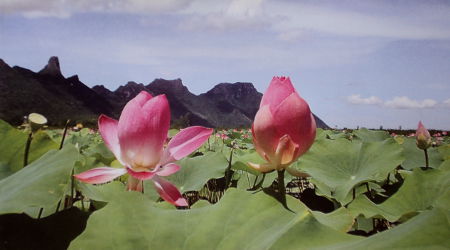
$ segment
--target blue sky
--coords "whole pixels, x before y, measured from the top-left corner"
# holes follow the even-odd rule
[[[0,0],[0,57],[11,65],[17,65],[39,71],[51,55],[58,55],[64,76],[78,75],[83,82],[91,86],[102,84],[113,90],[129,81],[148,83],[156,78],[181,79],[191,92],[198,94],[205,92],[219,82],[251,81],[259,91],[264,92],[273,75],[289,75],[298,91],[310,105],[312,110],[330,126],[347,127],[363,126],[376,129],[381,125],[386,128],[415,128],[420,119],[429,128],[450,129],[450,1],[422,1],[390,0],[382,1],[342,0],[338,1],[238,0],[209,1],[203,0],[186,1],[182,0],[155,1],[151,0],[82,0],[72,1],[50,0]]]

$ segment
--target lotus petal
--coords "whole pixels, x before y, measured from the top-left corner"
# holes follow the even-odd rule
[[[95,168],[81,173],[76,175],[74,175],[74,177],[83,182],[91,184],[100,184],[108,182],[128,172],[125,169],[121,168],[99,167],[100,168]]]
[[[174,205],[179,206],[188,206],[188,204],[179,191],[176,187],[168,181],[164,179],[157,176],[155,176],[152,180],[157,191],[161,197],[162,198],[166,201]]]
[[[203,127],[199,126],[193,126],[182,130],[171,139],[167,147],[164,152],[164,156],[161,162],[161,165],[165,165],[167,163],[179,160],[188,155],[199,148],[209,137],[212,133],[213,129]]]

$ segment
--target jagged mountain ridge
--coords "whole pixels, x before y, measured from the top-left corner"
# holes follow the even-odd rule
[[[224,128],[249,127],[258,109],[262,94],[257,91],[251,83],[220,83],[206,93],[198,95],[193,94],[183,84],[181,79],[168,80],[162,79],[156,79],[145,86],[141,83],[131,82],[112,91],[99,84],[90,88],[80,81],[77,75],[65,78],[61,72],[58,57],[51,57],[47,65],[37,73],[17,66],[11,67],[0,59],[0,118],[15,124],[20,123],[24,115],[33,112],[41,113],[48,117],[51,124],[58,125],[62,124],[69,118],[76,121],[91,121],[93,124],[101,113],[118,118],[124,105],[141,91],[147,91],[153,95],[165,94],[170,104],[172,122],[179,126],[196,125]],[[316,117],[318,127],[329,127]]]

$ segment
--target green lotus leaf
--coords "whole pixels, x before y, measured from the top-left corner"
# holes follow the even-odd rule
[[[316,211],[312,211],[312,213],[318,221],[325,225],[326,225],[338,231],[346,232],[350,230],[355,220],[354,216],[344,207],[341,207],[332,212],[327,214],[320,212]]]
[[[439,147],[438,146],[438,150],[444,160],[446,160],[450,159],[450,144],[445,144],[443,145]]]
[[[310,249],[315,248],[332,249],[341,244],[361,239],[360,237],[348,235],[321,224],[305,206],[293,199],[288,199],[290,207],[295,213],[286,210],[276,200],[261,192],[254,195],[248,192],[230,189],[218,204],[187,210],[169,210],[156,207],[143,196],[134,192],[128,192],[112,201],[104,208],[96,212],[89,218],[86,229],[82,234],[71,243],[69,249],[109,249],[113,248],[128,249],[268,249],[276,245],[280,245],[275,249],[286,249],[287,245],[291,249]]]
[[[214,153],[208,153],[202,156],[198,156],[193,158],[184,158],[176,163],[182,168],[178,172],[165,178],[177,186],[182,193],[188,191],[197,191],[201,189],[206,182],[210,179],[215,178],[219,178],[224,176],[225,170],[228,166],[228,162],[226,158],[219,152]]]
[[[36,211],[42,207],[44,212],[43,216],[53,213],[57,204],[63,197],[70,186],[71,172],[78,158],[79,154],[76,148],[70,145],[66,145],[62,150],[58,151],[54,150],[50,151],[26,167],[6,178],[0,181],[0,214],[11,213],[20,213],[25,212],[34,217],[37,216]]]
[[[390,136],[387,131],[378,130],[374,131],[375,130],[369,130],[365,128],[362,128],[358,130],[354,130],[353,133],[355,136],[365,142],[370,142],[383,141],[389,138],[390,138]]]
[[[27,140],[28,134],[13,127],[0,119],[0,180],[18,171],[23,168],[23,163],[25,147]],[[57,149],[59,145],[50,138],[46,132],[40,131],[34,134],[29,153],[28,160],[28,164],[30,164],[51,149]]]
[[[402,147],[396,143],[392,138],[384,141],[366,142],[359,140],[350,141],[345,139],[337,139],[335,140],[318,140],[305,155],[301,157],[298,164],[292,166],[311,175],[312,179],[328,187],[333,198],[344,204],[345,199],[354,187],[365,182],[372,181],[384,181],[389,173],[405,160],[402,153]]]
[[[426,170],[414,169],[413,174],[407,175],[403,184],[397,192],[381,204],[376,204],[371,201],[365,196],[358,196],[348,207],[351,213],[355,216],[361,214],[368,218],[381,216],[392,222],[399,220],[403,216],[408,217],[422,211],[432,208],[435,201],[449,189],[450,185],[450,170],[434,169]]]
[[[406,138],[402,145],[404,149],[404,153],[406,158],[404,162],[402,163],[402,167],[409,170],[416,168],[425,167],[425,158],[424,151],[418,148],[416,144],[416,140],[413,136],[409,138]],[[434,147],[431,147],[427,149],[429,160],[429,166],[432,168],[438,168],[440,164],[441,164],[443,160],[443,156],[439,152],[438,148]]]
[[[450,244],[450,226],[449,228],[450,215],[447,209],[436,208],[429,211],[425,211],[406,222],[389,230],[376,234],[370,237],[348,243],[345,243],[333,249],[340,249],[344,250],[351,249],[415,249],[419,250],[424,249],[447,249]]]

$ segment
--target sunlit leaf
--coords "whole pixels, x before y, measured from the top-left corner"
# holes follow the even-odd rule
[[[28,135],[24,132],[16,129],[0,119],[0,180],[23,168],[25,146]],[[40,131],[35,133],[30,147],[28,162],[30,164],[51,149],[56,149],[59,145],[50,138],[47,133]]]
[[[53,213],[57,203],[62,199],[66,191],[70,187],[71,172],[78,157],[78,152],[76,148],[67,144],[62,150],[58,151],[52,150],[25,168],[6,178],[0,181],[0,214],[9,213],[19,213],[32,211],[31,216],[37,216],[34,213],[37,209],[44,208],[44,216]]]
[[[353,188],[359,184],[369,181],[382,181],[387,178],[388,173],[394,169],[403,162],[404,158],[402,152],[402,147],[396,143],[392,138],[384,141],[368,142],[363,142],[359,140],[351,141],[344,139],[339,139],[335,140],[318,140],[305,155],[300,158],[298,165],[292,165],[302,171],[311,175],[312,179],[317,181],[329,187],[331,195],[343,204],[345,199]]]
[[[396,221],[404,215],[408,217],[414,215],[419,212],[432,208],[435,201],[449,189],[450,185],[450,170],[433,169],[427,170],[415,169],[412,174],[407,176],[405,181],[398,191],[388,199],[379,205],[375,204],[365,196],[360,196],[349,205],[350,212],[356,216],[360,214],[364,215],[367,218],[379,216],[383,217],[392,222]]]
[[[176,163],[182,168],[178,172],[165,178],[171,182],[178,187],[181,192],[192,191],[196,191],[201,189],[206,182],[210,179],[223,177],[226,169],[228,165],[226,158],[219,152],[215,153],[209,153],[205,155],[192,158],[184,158]]]

